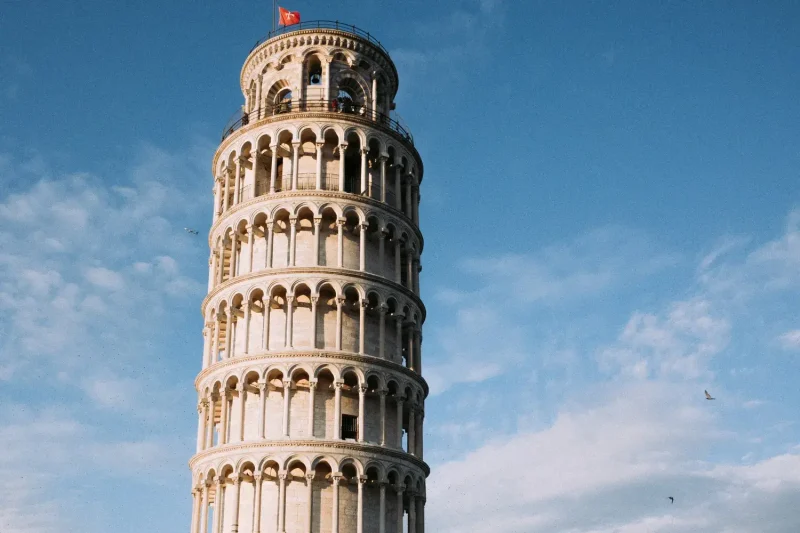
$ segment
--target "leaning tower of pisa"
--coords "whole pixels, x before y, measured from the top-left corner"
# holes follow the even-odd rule
[[[418,225],[419,188],[423,164],[409,132],[393,114],[399,74],[385,48],[367,32],[338,23],[312,21],[273,32],[252,48],[239,75],[245,104],[225,130],[213,160],[213,222],[209,236],[210,249],[208,293],[202,304],[204,345],[202,368],[194,383],[199,394],[197,452],[190,461],[193,484],[192,533],[423,533],[427,468],[423,458],[423,416],[427,385],[422,377],[421,328],[426,312],[419,296],[420,255],[423,241]]]

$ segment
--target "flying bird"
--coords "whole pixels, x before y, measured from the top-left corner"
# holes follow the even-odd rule
[[[200,233],[196,230],[188,228],[184,228],[185,231],[193,235],[197,235]]]
[[[717,398],[712,397],[706,389],[704,392],[706,400],[714,400]]]
[[[671,504],[674,504],[674,497],[670,496],[668,498],[671,502]]]

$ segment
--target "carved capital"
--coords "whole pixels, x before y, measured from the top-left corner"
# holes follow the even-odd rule
[[[314,380],[315,381],[309,381],[309,388],[313,390],[315,390],[316,389],[318,385],[318,381]]]
[[[331,479],[333,484],[336,485],[340,484],[343,478],[343,474],[340,472],[336,472],[331,475]]]
[[[359,385],[358,390],[359,390],[359,394],[363,396],[364,395],[365,395],[368,389],[369,388],[365,385]]]
[[[286,481],[288,477],[288,473],[285,471],[281,471],[278,475],[279,479],[283,482],[285,482]]]
[[[365,475],[361,475],[359,476],[358,476],[357,480],[359,484],[363,484],[367,482],[368,481],[368,477]]]

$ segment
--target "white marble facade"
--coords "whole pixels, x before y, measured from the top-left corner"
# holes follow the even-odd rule
[[[192,533],[423,533],[427,466],[423,460],[424,402],[429,389],[422,376],[422,326],[426,312],[418,292],[423,237],[417,225],[422,163],[409,132],[391,115],[398,83],[396,68],[382,46],[365,32],[351,27],[316,28],[314,23],[270,37],[251,51],[240,74],[245,106],[226,129],[213,161],[214,220],[209,237],[210,250],[208,294],[201,307],[205,321],[202,369],[195,382],[199,397],[197,452],[190,462],[193,481]]]

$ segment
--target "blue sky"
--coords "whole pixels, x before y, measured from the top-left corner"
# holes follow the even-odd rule
[[[401,75],[397,109],[411,128],[425,163],[420,220],[426,237],[422,281],[428,312],[424,333],[425,371],[433,390],[426,407],[426,455],[434,470],[428,486],[428,528],[438,532],[796,532],[800,526],[800,471],[797,376],[800,369],[800,98],[800,9],[792,2],[523,2],[468,0],[456,2],[302,2],[286,5],[307,19],[340,19],[370,30],[389,48]],[[202,325],[198,307],[206,285],[208,245],[182,231],[185,225],[206,231],[211,221],[210,159],[226,119],[241,105],[238,72],[252,44],[270,29],[269,3],[4,2],[0,15],[0,395],[0,527],[4,533],[182,531],[190,519],[188,467],[196,430],[194,377],[199,367]],[[706,387],[719,398],[713,403],[701,399]]]

